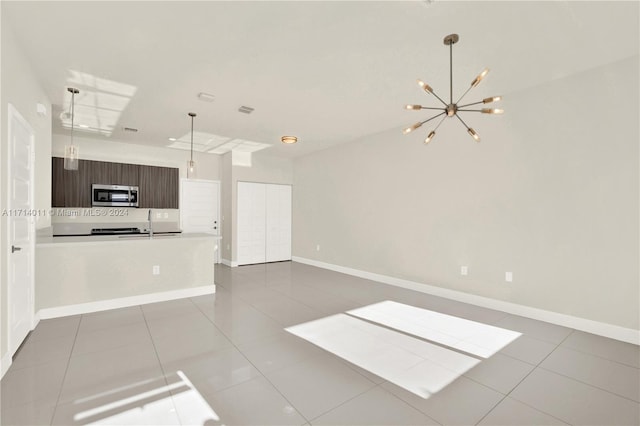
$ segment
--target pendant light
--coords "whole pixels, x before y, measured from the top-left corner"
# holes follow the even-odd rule
[[[196,113],[191,112],[187,114],[191,117],[191,140],[190,159],[187,163],[187,178],[195,178],[196,176],[196,165],[194,160],[193,159],[193,127],[194,117],[196,117]]]
[[[442,111],[434,116],[405,128],[402,133],[406,134],[411,132],[426,123],[432,120],[442,116],[442,118],[436,126],[427,136],[423,143],[428,144],[434,137],[438,128],[447,117],[456,117],[463,125],[467,129],[467,133],[477,142],[481,140],[476,132],[464,122],[458,113],[461,112],[479,112],[485,114],[502,114],[504,111],[498,108],[466,109],[466,107],[481,104],[485,104],[501,100],[500,96],[491,97],[485,98],[481,101],[460,105],[458,104],[470,90],[478,85],[483,78],[488,74],[489,69],[485,69],[472,81],[470,86],[457,101],[453,102],[453,85],[452,62],[452,47],[459,39],[458,34],[450,34],[443,39],[444,44],[449,46],[450,56],[450,99],[448,103],[439,97],[429,85],[418,79],[418,84],[426,93],[434,96],[437,100],[443,104],[443,107],[428,107],[420,105],[406,105],[406,110],[421,110],[425,109]]]
[[[74,121],[75,111],[75,95],[79,93],[78,89],[70,87],[66,89],[71,93],[71,129],[70,144],[65,146],[64,155],[64,169],[67,170],[77,171],[79,163],[78,154],[79,154],[78,147],[73,144]]]

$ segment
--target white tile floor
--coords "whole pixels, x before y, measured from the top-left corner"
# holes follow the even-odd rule
[[[416,425],[420,424],[483,425],[638,425],[640,421],[640,350],[636,346],[545,323],[459,303],[300,264],[288,262],[232,268],[221,266],[216,269],[217,294],[41,322],[21,349],[1,383],[1,425],[161,424],[230,425],[237,424],[260,425]],[[365,320],[349,314],[347,322],[356,334],[340,333],[322,326],[322,322],[297,328],[293,327],[387,300],[423,309],[426,316],[438,321],[445,317],[431,311],[466,319],[456,324],[479,323],[470,328],[514,331],[520,336],[492,355],[467,353],[471,346],[424,340],[402,329],[403,324],[381,325],[386,319]],[[454,380],[434,393],[416,391],[416,377],[402,372],[411,368],[393,361],[401,358],[420,366],[427,362],[448,373],[447,380]],[[394,359],[395,347],[388,342],[401,342],[402,357]],[[428,383],[431,366],[420,373],[426,390]],[[340,354],[342,358],[305,340],[316,341]],[[466,339],[464,327],[455,331],[456,339]],[[385,353],[368,353],[367,348],[376,348]],[[297,329],[304,338],[286,331]]]

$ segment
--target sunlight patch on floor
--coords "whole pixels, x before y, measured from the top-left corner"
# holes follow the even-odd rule
[[[338,314],[286,328],[288,332],[304,339],[358,366],[425,399],[441,390],[482,361],[518,337],[519,333],[394,302],[383,302],[347,312],[352,315]],[[353,316],[360,316],[370,321],[366,321]],[[376,325],[370,320],[387,326]]]
[[[348,314],[380,324],[390,328],[450,347],[483,358],[488,358],[521,336],[521,333],[465,319],[391,301],[385,301],[349,311]]]
[[[187,377],[182,371],[178,371],[166,379],[160,378],[141,381],[131,385],[90,397],[76,400],[79,410],[73,417],[73,423],[78,425],[101,424],[105,425],[178,424],[204,424],[209,421],[220,421],[219,417],[206,401]]]

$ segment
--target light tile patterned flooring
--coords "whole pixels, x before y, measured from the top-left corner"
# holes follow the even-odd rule
[[[637,346],[549,324],[410,291],[292,262],[232,268],[216,267],[217,294],[65,318],[42,321],[28,338],[1,383],[1,425],[159,424],[247,425],[432,425],[554,425],[558,424],[633,425],[640,424],[640,352]],[[285,328],[386,300],[390,300],[523,333],[518,339],[462,375],[426,400],[283,330]]]

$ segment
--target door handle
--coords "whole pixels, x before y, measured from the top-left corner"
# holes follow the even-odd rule
[[[13,246],[12,244],[12,247],[11,252],[13,253],[19,251],[23,250],[22,249],[21,247]]]

